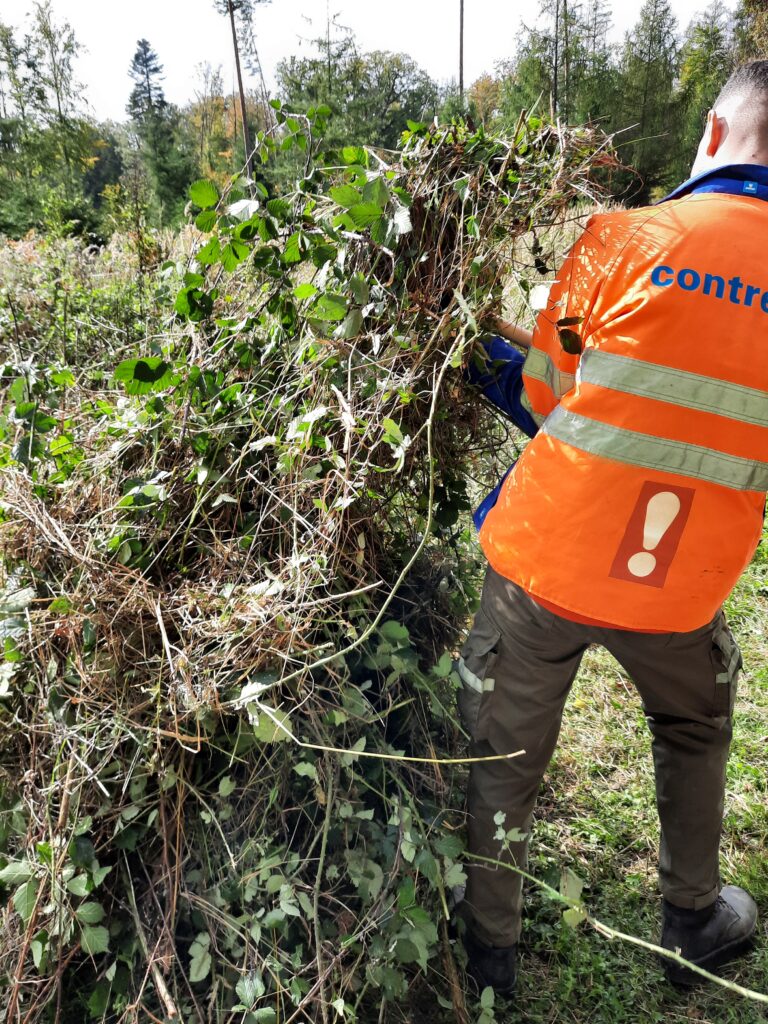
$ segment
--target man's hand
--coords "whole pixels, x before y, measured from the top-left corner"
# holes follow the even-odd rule
[[[493,330],[501,336],[510,341],[526,349],[530,348],[532,344],[532,332],[518,325],[506,320],[497,317],[493,317],[490,322]]]

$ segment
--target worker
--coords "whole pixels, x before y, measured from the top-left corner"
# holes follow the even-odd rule
[[[478,611],[458,662],[460,711],[474,758],[525,751],[520,757],[472,763],[468,788],[468,853],[466,895],[458,907],[469,970],[479,985],[508,996],[515,990],[521,910],[520,874],[470,855],[525,868],[535,798],[557,740],[565,701],[587,645],[600,644],[613,654],[634,681],[651,733],[660,826],[659,881],[662,894],[662,946],[711,971],[748,949],[756,930],[757,905],[744,889],[720,882],[719,859],[726,763],[741,655],[720,607],[752,557],[761,536],[768,485],[768,363],[760,348],[768,333],[768,270],[764,261],[768,216],[768,61],[756,61],[735,70],[709,113],[690,178],[658,205],[593,216],[564,262],[531,336],[511,325],[501,331],[529,349],[525,358],[497,337],[487,348],[492,362],[481,380],[485,392],[535,438],[477,514],[480,543],[489,563]],[[666,976],[675,984],[689,984],[699,976],[665,957]]]

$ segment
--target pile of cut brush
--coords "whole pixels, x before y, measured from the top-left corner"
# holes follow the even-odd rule
[[[487,315],[499,312],[518,240],[594,192],[590,172],[609,158],[599,135],[523,118],[507,139],[469,128],[410,125],[401,152],[383,155],[353,145],[329,155],[320,142],[326,110],[301,118],[278,112],[280,130],[258,140],[262,159],[293,146],[306,166],[293,192],[273,197],[259,182],[197,183],[189,190],[195,252],[160,268],[149,287],[172,298],[138,349],[126,353],[124,336],[90,328],[87,362],[26,321],[24,303],[11,303],[0,380],[0,639],[0,891],[4,904],[0,949],[1,1021],[396,1021],[400,1007],[423,999],[436,1020],[462,1019],[462,991],[446,928],[447,890],[462,881],[462,769],[438,763],[465,751],[455,716],[450,651],[476,599],[477,551],[467,525],[468,487],[494,426],[461,376]]]

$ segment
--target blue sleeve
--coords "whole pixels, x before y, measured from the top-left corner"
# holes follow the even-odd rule
[[[525,356],[500,337],[495,336],[487,339],[482,339],[480,343],[485,353],[486,367],[481,369],[476,358],[472,359],[467,368],[466,375],[469,382],[478,386],[486,398],[499,408],[517,427],[531,437],[537,433],[538,427],[527,409],[522,405],[523,387],[522,372]],[[482,352],[477,358],[482,360]]]

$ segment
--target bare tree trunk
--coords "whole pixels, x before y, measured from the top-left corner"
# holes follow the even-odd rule
[[[560,28],[559,24],[560,6],[560,0],[555,0],[554,42],[554,63],[553,86],[553,108],[556,115],[558,112],[558,103],[559,97],[558,93],[559,75],[559,36]]]
[[[246,170],[248,177],[252,177],[252,152],[243,84],[233,5],[231,0],[227,0],[228,9],[231,25],[236,69],[240,101],[243,135],[246,158]]]
[[[459,96],[463,103],[464,95],[464,0],[460,0],[460,26],[459,81]]]

